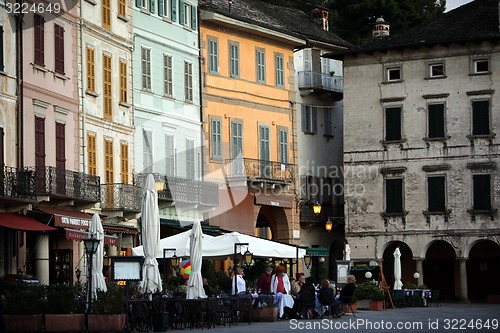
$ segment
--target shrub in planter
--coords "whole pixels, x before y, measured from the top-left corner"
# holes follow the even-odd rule
[[[365,299],[370,300],[374,297],[379,294],[382,294],[380,288],[375,284],[371,282],[364,282],[362,283],[357,285],[357,287],[355,293],[356,300],[361,300]]]
[[[94,332],[121,332],[125,330],[125,324],[126,320],[125,315],[126,306],[125,287],[120,286],[116,283],[109,283],[107,286],[107,291],[97,290],[96,297],[92,302],[92,314],[89,315],[89,331]]]
[[[46,314],[70,314],[83,313],[84,307],[84,302],[80,301],[85,299],[85,290],[82,285],[78,284],[73,285],[67,284],[53,284],[47,286],[46,297]]]
[[[4,321],[8,332],[37,332],[41,330],[42,326],[42,310],[41,301],[45,296],[45,290],[43,286],[24,283],[22,282],[15,282],[6,284],[4,304]]]

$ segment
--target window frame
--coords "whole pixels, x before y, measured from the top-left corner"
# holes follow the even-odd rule
[[[96,92],[95,75],[95,48],[94,48],[90,46],[86,46],[86,75],[87,79],[86,81],[87,85],[86,87],[86,91],[94,93]]]
[[[34,14],[34,65],[45,67],[44,47],[45,37],[44,24],[45,26],[45,19],[42,15]]]
[[[426,181],[427,191],[427,213],[432,214],[445,214],[447,211],[447,179],[445,174],[430,174],[426,177],[427,183]],[[434,178],[438,180],[438,178],[443,180],[442,188],[436,188],[437,184],[433,184],[431,189],[431,184],[430,179]],[[436,207],[438,208],[433,207],[435,204],[437,195],[442,196],[443,207]],[[442,193],[438,193],[438,192],[442,190]]]
[[[141,89],[144,91],[152,91],[152,82],[151,61],[151,47],[141,46]]]
[[[208,54],[208,70],[210,74],[219,74],[220,69],[219,62],[219,44],[218,39],[213,37],[209,37],[208,40],[208,46],[207,50]]]
[[[184,94],[185,94],[184,98],[185,102],[192,103],[194,102],[193,83],[193,64],[190,62],[185,60],[184,63]]]
[[[113,82],[112,69],[113,59],[111,55],[104,52],[102,58],[103,91],[103,118],[109,121],[112,121],[113,113],[112,108],[113,110]],[[105,64],[109,61],[109,67]],[[109,75],[109,81],[105,78]],[[109,91],[109,94],[106,92]]]
[[[102,27],[108,30],[111,30],[111,11],[112,13],[111,6],[111,0],[101,0],[101,21]]]
[[[65,54],[64,50],[65,46],[65,40],[64,36],[65,31],[63,26],[54,22],[54,71],[58,74],[65,75]]]
[[[289,165],[289,131],[287,127],[282,126],[278,126],[277,128],[277,132],[278,154],[278,163]]]
[[[401,105],[392,105],[390,106],[384,106],[384,142],[400,142],[405,139],[403,139],[403,106]],[[399,109],[399,137],[397,138],[390,138],[388,137],[389,133],[389,119],[387,116],[387,111],[390,109]]]
[[[491,60],[489,56],[484,56],[486,57],[477,57],[471,58],[470,73],[472,75],[486,75],[491,74]],[[481,62],[486,62],[488,67],[486,71],[479,71],[478,68],[478,63],[480,63]]]
[[[391,83],[400,82],[403,80],[403,76],[402,67],[401,65],[392,65],[386,67],[384,73],[384,81],[388,83]],[[398,77],[393,79],[391,74],[396,72],[399,73]]]
[[[333,132],[334,125],[333,116],[334,110],[333,112],[333,107],[325,107],[327,108],[323,108],[324,116],[324,136],[327,137],[333,137],[334,135],[334,130]]]
[[[143,170],[144,172],[149,173],[153,172],[154,150],[154,141],[153,130],[145,128],[142,128],[142,137],[143,145],[142,143],[143,151],[143,164],[142,162]],[[150,143],[149,150],[146,148],[148,148],[147,143],[148,145],[147,139],[151,138]],[[152,162],[148,165],[147,166],[147,162]]]
[[[472,210],[475,212],[488,212],[492,211],[493,207],[494,193],[494,186],[492,186],[493,178],[492,176],[493,174],[489,172],[479,172],[475,173],[472,173],[472,177],[471,181],[472,185],[472,193],[471,197],[472,205]],[[480,185],[475,182],[475,177],[480,177],[483,176],[488,176],[488,187],[489,191],[485,191],[480,188],[476,188],[476,185]],[[485,192],[487,192],[487,196],[489,199],[488,206],[486,207],[483,206],[485,201],[483,196]],[[482,193],[481,198],[476,198],[476,192]]]
[[[228,46],[229,50],[228,49],[229,70],[229,74],[231,78],[239,78],[240,76],[240,55],[239,44],[238,42],[230,41]],[[235,52],[232,52],[234,48]]]
[[[427,103],[427,134],[426,138],[432,140],[436,140],[445,139],[447,134],[446,117],[446,103],[444,102],[435,102],[431,103]],[[432,135],[431,137],[431,129],[435,126],[431,126],[431,106],[432,108],[435,106],[442,106],[442,135]]]
[[[219,161],[220,163],[223,159],[222,154],[222,117],[211,117],[210,120],[210,159],[214,161]],[[214,128],[214,123],[216,124],[219,128]]]
[[[163,74],[164,90],[164,96],[171,97],[169,98],[173,97],[173,90],[174,86],[173,85],[173,55],[163,53],[163,70],[164,76]],[[170,66],[166,65],[166,61],[168,58],[170,62]]]
[[[159,17],[170,19],[172,10],[171,3],[172,0],[158,0],[158,9],[157,13]],[[176,1],[178,0],[173,0]]]
[[[474,137],[490,136],[492,134],[491,121],[491,111],[492,113],[491,104],[491,98],[479,98],[481,99],[477,99],[471,100],[471,136]],[[481,103],[482,102],[488,102],[487,118],[486,119],[488,128],[487,132],[483,133],[478,128],[476,131],[476,126],[474,126],[476,117],[476,114],[482,110],[475,110],[474,106],[476,102],[477,103]],[[481,120],[485,122],[485,119]]]
[[[301,115],[301,129],[304,134],[315,134],[317,131],[317,109],[316,107],[312,105],[302,104]]]
[[[127,1],[125,0],[117,0],[118,7],[117,14],[118,17],[122,17],[122,18],[126,17],[127,11]]]
[[[446,65],[444,60],[434,60],[436,61],[431,61],[427,62],[426,67],[427,65],[427,71],[426,78],[429,79],[435,79],[446,78]]]
[[[384,213],[388,215],[403,215],[405,212],[405,200],[404,176],[400,175],[396,176],[384,177]],[[392,182],[395,181],[399,181],[401,186],[400,193],[400,203],[400,207],[395,207],[389,211],[389,204],[389,195],[388,191],[389,187],[388,186],[388,182]],[[396,209],[400,208],[400,210]]]
[[[285,86],[285,64],[284,55],[280,53],[275,53],[275,85],[280,88],[284,88]],[[281,68],[280,65],[280,60],[281,62]]]
[[[256,60],[256,79],[257,83],[264,84],[266,83],[266,71],[265,56],[266,58],[265,50],[261,48],[256,48],[255,52]]]
[[[125,104],[127,104],[128,96],[128,90],[127,61],[124,59],[119,59],[119,71],[120,81],[119,88],[120,92],[119,97],[119,102]]]
[[[172,133],[165,133],[165,172],[167,176],[175,176],[175,169],[176,165],[175,164],[176,160],[175,151],[176,153],[175,146],[175,135]]]
[[[233,159],[237,158],[239,154],[243,155],[243,144],[244,146],[243,137],[243,121],[244,120],[240,119],[232,118],[230,124],[231,128],[230,129],[230,136],[231,140],[230,144],[231,154],[231,158]],[[238,152],[236,150],[238,146],[242,149]],[[239,133],[237,130],[239,126]],[[236,145],[236,140],[238,143],[238,145]]]

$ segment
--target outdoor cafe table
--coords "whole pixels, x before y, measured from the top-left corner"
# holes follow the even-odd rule
[[[278,308],[278,317],[280,318],[283,316],[285,307],[293,308],[294,304],[294,300],[292,296],[288,294],[277,293],[272,295],[274,299],[274,303]],[[255,300],[255,298],[259,298],[259,294],[253,293],[252,292],[252,296]]]
[[[405,297],[407,299],[407,303],[411,302],[414,293],[420,291],[422,296],[422,302],[423,306],[427,306],[427,301],[430,297],[431,299],[431,290],[429,289],[404,289]]]

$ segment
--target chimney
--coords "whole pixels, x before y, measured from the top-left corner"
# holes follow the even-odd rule
[[[312,10],[311,9],[310,16],[312,21],[317,23],[324,31],[329,31],[329,10],[325,8],[319,7],[316,8]]]
[[[386,37],[390,35],[390,24],[383,19],[383,17],[378,17],[373,25],[372,34],[372,39],[378,39]]]

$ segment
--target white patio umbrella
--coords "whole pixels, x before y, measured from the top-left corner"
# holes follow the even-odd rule
[[[92,218],[90,228],[90,232],[94,238],[100,241],[96,252],[93,256],[92,261],[92,285],[91,283],[92,289],[91,293],[93,299],[97,298],[97,290],[107,291],[105,280],[103,274],[103,267],[104,245],[104,232],[100,217],[96,212]]]
[[[162,290],[162,286],[160,274],[158,267],[158,263],[155,256],[158,251],[158,246],[160,238],[160,223],[157,192],[153,175],[148,174],[144,184],[141,208],[142,239],[144,256],[145,258],[142,269],[142,274],[143,278],[140,284],[140,291],[144,293],[152,293],[156,291],[161,292]]]
[[[394,290],[401,290],[403,286],[402,282],[401,281],[401,274],[402,276],[401,269],[401,254],[399,248],[400,247],[397,247],[394,252],[394,280],[395,278],[394,286]]]
[[[203,286],[203,282],[201,273],[202,259],[203,235],[201,225],[199,221],[195,221],[192,227],[190,238],[190,256],[191,268],[192,270],[188,280],[187,286],[187,290],[186,299],[207,298]]]

